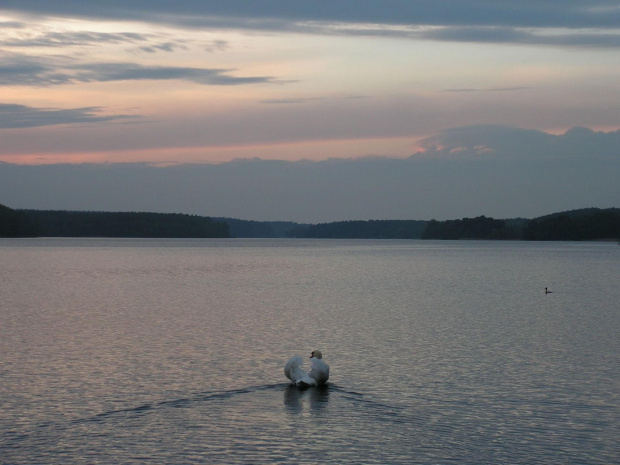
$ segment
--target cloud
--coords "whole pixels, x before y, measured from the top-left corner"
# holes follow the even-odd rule
[[[16,37],[6,37],[0,40],[0,46],[9,47],[56,47],[79,46],[93,46],[100,45],[105,43],[110,44],[143,42],[148,40],[152,37],[146,34],[134,33],[106,33],[87,31],[82,31],[78,32],[47,32],[38,34],[33,33]]]
[[[4,0],[3,8],[12,13],[88,18],[121,21],[134,20],[196,28],[215,28],[310,32],[323,34],[398,35],[436,40],[539,44],[550,45],[601,47],[617,47],[620,10],[616,0],[542,0],[535,2],[519,2],[488,0],[460,0],[440,1],[418,0],[387,0],[380,2],[373,0],[319,0],[312,2],[300,0],[265,0],[258,2],[248,2],[244,0],[226,0],[203,2],[180,0],[173,2],[155,2],[148,0],[111,0],[95,3],[78,0]],[[598,34],[574,34],[576,29],[598,30]],[[540,34],[544,29],[554,29],[557,35]],[[415,28],[427,28],[421,32]]]
[[[25,29],[27,26],[27,24],[19,21],[0,21],[0,29]]]
[[[565,0],[543,0],[539,2],[500,2],[493,0],[460,0],[442,1],[414,0],[388,0],[379,3],[373,0],[335,1],[319,0],[309,4],[300,0],[264,0],[260,2],[249,2],[242,0],[223,0],[197,3],[191,0],[178,0],[173,3],[167,2],[108,0],[97,5],[79,0],[5,0],[4,10],[24,18],[30,15],[120,21],[137,21],[168,25],[183,28],[253,30],[328,35],[400,37],[414,40],[529,45],[581,48],[620,48],[620,9],[615,0],[593,0],[588,2]],[[4,46],[35,46],[44,47],[144,41],[149,39],[147,35],[127,33],[69,32],[48,31],[40,34],[35,33],[3,40]],[[140,47],[143,52],[170,51],[180,45],[169,42]],[[207,52],[223,51],[228,45],[223,41],[214,41],[204,47]],[[23,21],[0,22],[0,28],[23,28]]]
[[[29,31],[16,34],[8,34],[0,35],[0,46],[7,49],[44,48],[62,48],[65,55],[69,47],[96,47],[104,45],[125,45],[134,46],[128,50],[147,53],[172,52],[179,50],[189,50],[188,44],[192,42],[184,38],[180,40],[171,38],[169,34],[154,34],[127,32],[110,33],[89,31],[51,31],[46,28],[35,28],[31,27]],[[212,53],[226,50],[230,47],[228,41],[222,40],[214,40],[195,45],[203,47],[205,51]],[[8,24],[14,25],[14,29],[19,28],[28,29],[28,23],[11,22],[0,23],[0,31],[5,24],[9,28]]]
[[[268,104],[282,104],[286,105],[293,104],[300,104],[317,101],[329,101],[346,100],[365,99],[369,97],[362,95],[351,95],[353,96],[335,97],[310,97],[302,98],[304,97],[294,98],[281,98],[267,99],[259,101],[259,103]]]
[[[98,107],[89,107],[69,109],[38,108],[15,104],[0,104],[0,129],[19,128],[27,128],[58,125],[72,124],[109,122],[113,121],[133,119],[138,118],[137,116],[127,115],[109,115],[103,116],[97,115],[105,109]]]
[[[586,160],[603,159],[620,161],[620,156],[617,149],[620,144],[620,131],[610,132],[597,132],[587,128],[575,127],[560,135],[549,134],[541,131],[494,125],[482,125],[447,129],[436,135],[417,142],[424,150],[413,156],[437,159],[474,159],[483,156],[489,159],[509,160]]]
[[[601,0],[591,2],[548,0],[532,3],[465,0],[431,2],[423,0],[391,0],[382,3],[369,0],[325,2],[320,6],[310,6],[302,2],[287,2],[275,0],[248,3],[243,1],[202,2],[198,4],[189,0],[181,0],[174,3],[139,1],[128,2],[108,1],[96,6],[87,2],[58,0],[42,1],[8,1],[5,10],[22,16],[27,13],[31,14],[120,21],[136,20],[185,28],[238,29],[329,35],[397,37],[433,41],[529,45],[582,48],[620,48],[620,9],[615,1]],[[35,31],[3,39],[0,45],[16,47],[90,46],[105,43],[131,43],[148,41],[153,38],[146,34],[126,33]],[[142,52],[172,51],[183,46],[172,41],[139,47]],[[213,41],[204,47],[206,52],[224,51],[229,45],[224,41]],[[25,28],[25,22],[8,21],[0,24],[0,28]]]
[[[510,92],[526,90],[530,89],[530,87],[522,86],[518,86],[514,87],[492,88],[465,88],[447,89],[443,92],[457,92],[455,93],[462,92]]]
[[[508,44],[536,45],[589,48],[613,48],[620,47],[620,35],[617,31],[590,33],[557,30],[552,33],[542,30],[519,29],[512,27],[484,27],[474,26],[462,27],[443,27],[412,33],[411,36],[421,39],[439,41]]]
[[[319,98],[279,98],[277,99],[268,99],[262,100],[258,103],[269,104],[300,104],[315,100],[322,100]]]
[[[484,215],[498,218],[535,217],[554,212],[586,207],[617,207],[620,196],[620,155],[615,149],[620,141],[620,131],[605,133],[578,127],[558,136],[520,128],[479,126],[446,130],[433,141],[447,146],[426,157],[337,159],[293,162],[254,159],[240,160],[219,164],[187,164],[155,168],[145,164],[60,165],[27,166],[0,164],[0,197],[6,205],[15,208],[174,212],[259,220],[290,220],[304,222],[320,222],[353,219],[449,219]],[[457,148],[451,159],[441,156]],[[478,157],[466,157],[472,151],[480,152]]]
[[[266,76],[248,77],[236,77],[225,74],[236,70],[232,69],[217,69],[182,67],[158,66],[146,66],[129,63],[98,63],[80,65],[74,70],[78,72],[73,79],[77,82],[91,82],[96,81],[100,82],[130,80],[164,80],[177,79],[191,81],[199,84],[212,85],[237,85],[276,82],[275,78]]]
[[[229,75],[235,69],[221,69],[163,66],[148,66],[132,63],[75,63],[67,59],[24,57],[14,57],[10,59],[5,59],[4,64],[0,69],[0,86],[20,85],[33,86],[49,86],[80,83],[137,80],[183,80],[205,85],[230,86],[252,84],[279,83],[285,82],[269,76],[254,76],[238,77]]]
[[[158,51],[172,52],[179,49],[188,50],[183,41],[174,41],[170,40],[154,42],[158,38],[153,34],[148,34],[127,32],[117,33],[107,33],[87,31],[71,32],[49,32],[22,34],[18,36],[6,36],[0,39],[0,46],[18,48],[44,47],[42,48],[91,47],[100,46],[106,44],[127,44],[132,45],[145,43],[149,45],[138,46],[138,50],[149,53],[154,53]],[[217,47],[221,50],[225,48],[225,41],[213,41],[210,47]]]
[[[224,51],[230,48],[229,42],[225,40],[216,40],[209,42],[204,48],[206,52],[213,53],[219,51]]]
[[[41,86],[65,84],[70,82],[70,76],[66,74],[57,72],[56,67],[50,64],[50,60],[45,58],[34,59],[34,58],[18,56],[5,57],[0,68],[0,86],[15,85],[36,85]]]
[[[319,0],[309,3],[302,0],[264,0],[260,2],[248,2],[244,0],[226,0],[203,2],[196,2],[192,0],[178,0],[174,2],[154,2],[150,0],[135,0],[128,2],[121,0],[109,0],[95,4],[78,0],[4,0],[3,5],[4,10],[26,13],[122,20],[181,21],[210,24],[220,18],[240,22],[255,20],[293,22],[317,21],[326,22],[393,24],[460,25],[504,25],[524,27],[597,27],[616,28],[619,23],[620,11],[616,0],[542,0],[535,2],[499,2],[495,0],[460,0],[440,1],[418,0],[387,0],[380,2],[369,0],[345,1]]]
[[[399,26],[348,24],[311,23],[299,26],[300,31],[308,33],[353,36],[372,36],[395,37],[431,41],[477,43],[528,45],[580,48],[615,48],[620,47],[620,32],[616,30],[598,30],[594,32],[586,32],[567,29],[541,28],[523,28],[507,26],[421,26],[417,25]]]
[[[178,49],[187,50],[187,47],[184,45],[172,42],[162,42],[164,43],[152,44],[153,45],[139,47],[139,50],[148,53],[155,53],[159,51],[172,52]]]

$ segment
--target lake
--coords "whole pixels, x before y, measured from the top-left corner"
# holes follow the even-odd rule
[[[530,242],[264,239],[260,240],[54,239],[0,239],[0,462],[4,464],[317,464],[608,464],[620,462],[620,246],[615,243],[534,243]],[[313,349],[320,349],[332,372],[327,387],[302,390],[290,386],[282,371],[287,359],[299,353],[306,361]]]

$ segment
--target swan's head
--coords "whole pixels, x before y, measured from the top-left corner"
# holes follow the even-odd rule
[[[311,357],[309,358],[313,358],[322,359],[322,354],[320,350],[315,350],[311,353]]]

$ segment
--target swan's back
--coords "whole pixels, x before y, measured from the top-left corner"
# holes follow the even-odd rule
[[[326,383],[329,377],[329,366],[321,359],[315,358],[311,358],[311,369],[308,375],[316,381],[317,385],[321,385]]]

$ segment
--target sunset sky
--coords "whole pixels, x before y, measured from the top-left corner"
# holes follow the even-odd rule
[[[262,0],[258,1],[54,0],[1,0],[0,11],[0,203],[15,208],[176,212],[261,220],[330,221],[350,219],[447,219],[467,216],[528,217],[577,208],[618,206],[620,187],[620,5],[617,0],[539,0],[535,2],[490,0]]]
[[[559,134],[576,125],[603,132],[620,129],[620,6],[617,1],[540,0],[536,2],[484,0],[425,1],[421,0],[351,1],[168,1],[3,0],[0,4],[0,161],[14,163],[115,162],[139,161],[164,163],[213,162],[255,157],[286,160],[340,158],[370,156],[406,157],[421,149],[419,141],[450,128],[472,125],[505,125]]]

